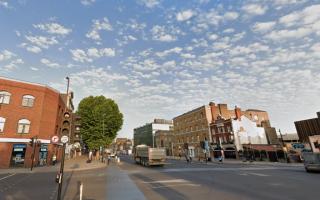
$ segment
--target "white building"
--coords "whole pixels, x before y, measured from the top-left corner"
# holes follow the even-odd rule
[[[262,127],[257,127],[256,122],[252,121],[243,115],[242,115],[240,119],[242,120],[232,120],[232,126],[234,134],[234,139],[237,150],[243,150],[243,144],[268,144],[267,138],[266,136],[265,129]]]

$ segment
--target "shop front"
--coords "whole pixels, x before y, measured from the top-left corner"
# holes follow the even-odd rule
[[[27,145],[25,144],[13,144],[13,148],[11,156],[10,165],[12,167],[24,167],[26,151]]]

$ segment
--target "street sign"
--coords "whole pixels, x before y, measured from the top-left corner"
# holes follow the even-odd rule
[[[66,136],[62,136],[61,138],[61,142],[64,144],[67,143],[69,139],[68,136],[64,135]]]
[[[51,138],[51,142],[54,143],[58,143],[59,139],[59,137],[58,136],[54,136]]]

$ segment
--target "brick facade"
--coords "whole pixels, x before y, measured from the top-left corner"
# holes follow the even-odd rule
[[[20,166],[25,167],[30,167],[31,163],[31,156],[33,148],[29,144],[30,138],[37,137],[43,146],[42,150],[47,149],[46,164],[51,163],[51,159],[54,152],[56,152],[59,161],[62,148],[56,145],[50,144],[51,137],[55,135],[60,136],[63,114],[66,108],[66,106],[59,92],[49,87],[43,85],[14,80],[0,77],[0,92],[7,92],[11,94],[9,103],[0,102],[0,117],[4,118],[5,120],[3,131],[0,134],[0,168],[6,168],[10,167],[10,163],[14,163],[11,155],[14,150],[13,146],[19,144],[26,145],[24,163]],[[26,119],[30,121],[30,127],[28,133],[18,133],[18,122],[22,119]],[[24,95],[31,95],[34,99],[34,104],[30,107],[22,105],[22,100]],[[40,145],[37,145],[35,153],[35,164],[39,164]]]

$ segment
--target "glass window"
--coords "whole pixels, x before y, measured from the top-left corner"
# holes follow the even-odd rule
[[[34,103],[35,97],[34,97],[30,95],[24,95],[22,101],[22,106],[31,107],[33,107]]]
[[[2,133],[3,132],[6,119],[1,117],[0,118],[0,133]]]
[[[30,125],[31,124],[29,120],[25,119],[21,119],[20,121],[19,119],[18,126],[18,133],[20,134],[24,134],[29,133]]]
[[[9,104],[11,95],[9,92],[4,91],[0,91],[0,104]]]

